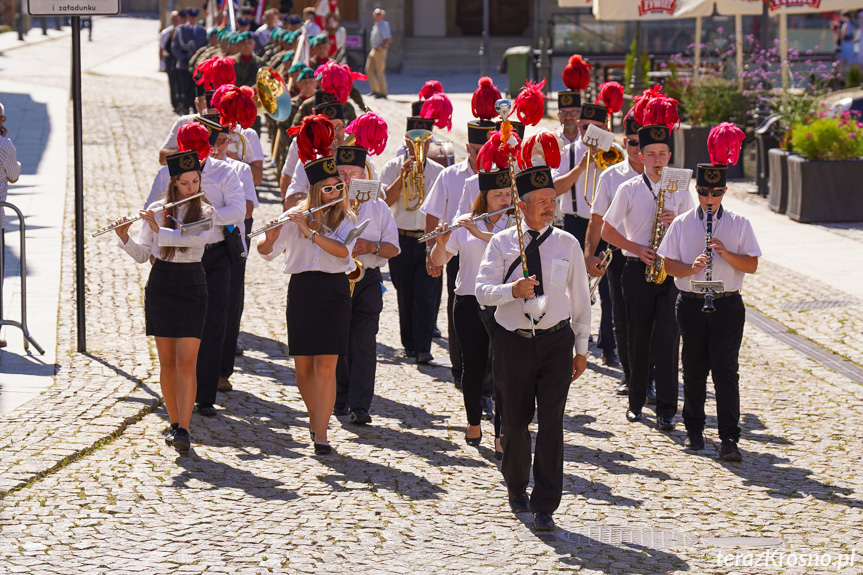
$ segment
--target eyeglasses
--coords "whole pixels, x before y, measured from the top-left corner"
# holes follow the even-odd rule
[[[715,198],[722,197],[728,188],[714,189],[709,189],[705,188],[697,187],[697,191],[700,196],[705,197],[711,196]]]
[[[561,118],[568,117],[573,117],[577,118],[580,116],[580,112],[579,108],[574,110],[560,110],[558,111],[559,115]]]
[[[340,192],[344,191],[346,187],[345,183],[341,182],[333,185],[322,186],[321,191],[322,194],[328,194],[334,191]]]
[[[630,139],[626,139],[625,141],[629,146],[634,147],[638,147],[641,145],[640,144],[639,140]]]

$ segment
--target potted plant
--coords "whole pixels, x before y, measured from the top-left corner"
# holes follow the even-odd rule
[[[863,221],[863,196],[858,189],[863,177],[863,123],[847,111],[838,117],[822,112],[812,117],[809,122],[794,127],[791,134],[791,141],[795,154],[788,157],[788,188],[787,215],[796,221],[813,222]]]

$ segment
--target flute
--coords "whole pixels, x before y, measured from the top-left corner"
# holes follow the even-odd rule
[[[459,221],[439,231],[431,232],[417,239],[419,244],[454,230],[462,226]],[[510,205],[490,213],[481,214],[471,217],[468,221],[475,223],[482,220],[486,220],[493,216],[510,210],[514,208],[514,206]]]
[[[290,220],[286,217],[289,212],[285,212],[273,223],[253,231],[248,236],[249,238],[257,236],[282,225]],[[320,206],[301,212],[300,215],[306,216],[331,206],[345,199],[343,196]]]
[[[91,237],[97,237],[120,227],[133,223],[142,219],[143,218],[139,215],[132,217],[124,217],[108,226],[100,229],[93,233]],[[171,203],[166,204],[152,210],[154,213],[158,213],[175,206],[185,203],[199,197],[203,196],[206,192],[201,192]]]

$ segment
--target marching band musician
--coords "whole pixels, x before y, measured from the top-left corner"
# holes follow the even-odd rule
[[[202,416],[216,416],[215,403],[226,327],[232,262],[245,255],[245,243],[240,232],[246,211],[246,203],[243,188],[235,171],[226,163],[209,157],[210,147],[209,141],[210,133],[198,121],[182,125],[178,132],[178,144],[182,152],[197,151],[201,166],[201,186],[207,200],[215,209],[214,221],[217,225],[224,226],[224,240],[207,246],[201,260],[206,276],[208,297],[205,326],[198,354],[197,369],[197,391],[196,400],[198,411]],[[166,165],[158,172],[145,205],[150,205],[161,197],[167,187],[171,175]]]
[[[351,301],[350,330],[346,355],[340,358],[337,370],[337,396],[334,415],[350,415],[350,422],[361,425],[371,423],[370,408],[374,396],[376,367],[376,341],[383,304],[382,276],[380,269],[391,258],[399,254],[398,232],[395,221],[385,201],[377,196],[366,198],[357,198],[356,214],[358,223],[369,219],[369,223],[356,241],[352,254],[363,265],[364,275],[354,286]],[[335,156],[339,176],[348,187],[354,179],[366,179],[367,149],[357,146],[339,146]]]
[[[309,138],[311,153],[320,157],[307,162],[304,167],[311,185],[307,198],[287,213],[288,223],[271,229],[257,242],[257,250],[265,260],[270,261],[285,253],[283,272],[290,275],[287,300],[288,351],[294,357],[297,386],[309,413],[310,431],[316,455],[328,455],[332,450],[328,438],[328,424],[336,399],[336,369],[338,357],[347,353],[351,315],[351,298],[347,274],[356,268],[351,255],[356,240],[343,244],[340,238],[346,238],[355,224],[355,216],[348,205],[346,184],[338,177],[335,159],[328,155],[331,142],[309,133],[315,131],[332,134],[332,125],[326,117],[315,116],[307,120],[298,138]],[[338,198],[344,200],[316,214],[304,215],[303,211],[321,206]]]
[[[721,204],[727,188],[726,179],[727,165],[736,163],[744,133],[731,124],[722,124],[710,134],[730,132],[732,143],[730,156],[711,153],[713,163],[697,165],[696,187],[700,206],[675,218],[658,250],[658,254],[665,258],[666,273],[674,277],[679,292],[676,304],[676,316],[683,342],[682,353],[684,388],[683,418],[687,433],[685,448],[696,452],[704,448],[703,432],[705,421],[706,378],[710,371],[714,384],[717,410],[718,432],[721,441],[719,458],[726,461],[742,461],[738,445],[741,430],[739,426],[740,413],[738,359],[745,322],[745,311],[740,292],[745,274],[756,272],[761,251],[750,223],[744,216],[726,209]],[[704,281],[709,268],[712,280],[721,280],[723,291],[712,294],[711,303],[707,303],[704,294],[692,292],[690,280]]]
[[[480,192],[478,177],[475,175],[468,178],[465,182],[465,184],[459,204],[458,213],[463,214],[470,212],[475,201]],[[511,120],[510,121],[513,134],[518,136],[519,141],[524,139],[525,127],[523,123]],[[500,133],[501,127],[501,121],[496,121],[492,130]],[[492,132],[487,136],[490,138]]]
[[[520,209],[523,214],[525,256],[529,279],[521,275],[518,229],[510,228],[492,237],[483,256],[476,282],[476,295],[479,305],[496,306],[495,318],[498,324],[494,337],[494,380],[499,389],[502,406],[503,475],[507,485],[510,505],[514,513],[534,512],[534,529],[547,532],[554,529],[553,514],[561,501],[563,482],[563,416],[570,384],[585,371],[590,329],[590,308],[587,277],[581,247],[576,239],[551,225],[555,214],[555,193],[550,169],[546,165],[527,168],[515,177]],[[531,467],[531,440],[529,428],[536,410],[538,418],[535,458],[533,464],[534,488],[529,498],[527,492]],[[543,295],[548,299],[544,312],[537,318],[526,313],[525,302]]]
[[[674,417],[677,411],[678,381],[678,356],[679,338],[673,310],[676,289],[670,277],[660,284],[648,282],[645,278],[646,265],[653,265],[656,258],[655,247],[650,246],[655,224],[668,226],[675,216],[692,208],[694,203],[687,189],[671,193],[656,189],[661,177],[660,172],[671,161],[669,126],[653,124],[640,128],[638,133],[644,170],[642,177],[629,180],[619,187],[605,215],[601,236],[609,243],[622,249],[627,260],[622,273],[622,282],[628,321],[628,355],[630,366],[629,406],[625,416],[629,422],[640,421],[646,397],[651,359],[655,363],[657,427],[664,432],[674,430]],[[665,193],[664,212],[656,214],[658,193]]]
[[[595,254],[599,249],[603,219],[618,189],[624,182],[640,176],[645,169],[639,153],[638,125],[632,116],[624,119],[624,141],[627,159],[607,168],[598,176],[596,197],[590,211],[591,215],[587,230],[585,242],[585,255],[589,277],[598,277],[607,274],[612,306],[614,333],[619,359],[624,375],[618,389],[619,394],[628,395],[630,371],[628,352],[626,311],[621,281],[621,275],[626,260],[617,249],[606,271],[600,270],[598,266],[600,259]]]
[[[216,210],[200,197],[156,214],[153,210],[201,192],[202,186],[202,171],[197,153],[190,151],[167,156],[169,179],[160,197],[140,213],[146,222],[135,241],[129,237],[129,224],[116,228],[120,247],[139,263],[153,261],[145,291],[146,334],[155,337],[160,367],[160,385],[171,424],[165,436],[165,442],[183,454],[190,449],[190,421],[196,394],[196,363],[205,325],[208,303],[207,279],[201,261],[206,245],[223,241],[222,228],[217,226],[196,235],[183,237],[177,227],[176,219],[186,223],[197,222],[214,216]]]
[[[403,180],[411,174],[414,168],[416,151],[408,136],[404,136],[407,152],[404,156],[398,155],[386,163],[381,172],[380,178],[386,194],[385,201],[390,207],[398,228],[400,253],[388,262],[393,284],[397,293],[401,341],[407,356],[415,358],[417,364],[428,364],[433,358],[430,352],[436,312],[435,301],[435,287],[438,279],[429,275],[426,247],[416,241],[424,234],[425,216],[419,209],[422,198],[418,198],[415,206],[410,204],[403,188]],[[430,190],[443,167],[427,157],[430,140],[426,140],[421,146],[424,159],[422,184],[423,190]],[[412,116],[407,119],[406,132],[417,129],[431,132],[434,125],[433,119]]]

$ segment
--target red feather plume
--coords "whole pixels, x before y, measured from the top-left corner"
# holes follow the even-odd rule
[[[516,134],[512,134],[509,142],[501,142],[501,131],[491,132],[489,140],[482,147],[477,156],[477,168],[485,172],[495,171],[495,166],[499,169],[508,169],[510,158],[516,158],[521,145],[521,141]]]
[[[435,120],[435,126],[449,130],[452,128],[452,121],[453,107],[451,102],[447,96],[442,92],[431,95],[423,104],[420,116],[424,118]]]
[[[733,123],[723,122],[711,130],[708,139],[708,148],[710,159],[712,164],[735,165],[739,159],[739,155],[745,136],[744,132]]]
[[[616,82],[607,82],[599,85],[599,95],[595,103],[599,105],[600,101],[608,110],[609,115],[619,112],[623,106],[624,87],[620,84]]]
[[[434,80],[428,80],[424,85],[419,92],[418,97],[421,100],[426,100],[435,94],[444,93],[444,91],[441,82]]]
[[[561,158],[562,141],[557,135],[547,130],[543,130],[526,139],[523,143],[520,151],[517,157],[519,167],[523,170],[530,167],[545,165],[556,170],[560,166]]]
[[[357,145],[367,150],[370,155],[378,155],[384,151],[388,140],[388,128],[384,119],[372,112],[368,112],[359,116],[347,127],[346,132],[355,135]]]
[[[548,99],[546,95],[541,91],[547,81],[544,78],[540,83],[536,83],[529,79],[526,84],[521,90],[515,100],[514,105],[516,109],[519,120],[524,124],[534,126],[541,120],[544,114],[544,99]]]
[[[234,61],[228,57],[213,56],[200,64],[195,68],[194,75],[197,79],[197,85],[203,85],[205,90],[214,90],[225,84],[236,84],[236,78]]]
[[[592,67],[582,59],[580,55],[577,54],[570,57],[569,61],[563,71],[562,78],[565,85],[570,91],[580,91],[585,89],[589,86],[590,80],[590,71]]]
[[[633,106],[629,113],[632,114],[636,122],[641,126],[649,125],[649,123],[645,123],[644,114],[648,103],[652,100],[659,97],[665,97],[662,93],[662,86],[658,84],[649,89],[645,89],[642,94],[633,98]]]
[[[501,98],[501,93],[494,85],[493,80],[489,77],[481,77],[478,83],[478,87],[473,94],[471,102],[474,117],[484,120],[490,120],[498,117],[495,107],[495,103]]]
[[[199,159],[202,163],[210,154],[209,131],[203,126],[197,122],[187,122],[178,129],[177,135],[178,147],[181,152],[189,151],[193,150],[197,152]]]
[[[239,125],[245,129],[251,128],[257,117],[257,110],[254,100],[255,91],[251,87],[245,86],[224,85],[214,92],[211,105],[219,110],[221,124],[232,129]]]
[[[342,104],[346,103],[352,89],[354,80],[367,80],[367,77],[363,74],[351,71],[350,67],[346,65],[340,65],[331,60],[318,67],[315,71],[315,76],[321,76],[321,88],[322,90],[335,96],[337,101]]]
[[[654,124],[663,124],[668,126],[669,130],[674,130],[680,123],[678,112],[678,102],[676,99],[661,95],[652,99],[647,103],[643,114],[644,124],[639,123],[643,126]]]
[[[298,154],[301,160],[305,163],[331,154],[330,149],[335,137],[335,130],[333,124],[325,114],[317,114],[304,117],[300,126],[293,127],[287,130],[289,136],[297,135]]]

